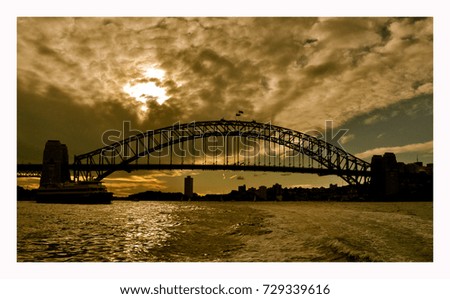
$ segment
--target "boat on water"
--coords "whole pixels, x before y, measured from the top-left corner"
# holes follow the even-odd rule
[[[38,188],[36,194],[36,202],[41,203],[54,203],[77,204],[110,204],[113,196],[113,192],[108,192],[101,182],[93,181],[88,181],[84,182],[67,182],[56,184],[49,184]]]

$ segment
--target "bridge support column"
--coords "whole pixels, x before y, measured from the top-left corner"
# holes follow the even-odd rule
[[[66,145],[61,143],[57,140],[48,140],[45,146],[43,157],[43,166],[40,184],[41,187],[51,185],[63,183],[70,180],[70,175],[68,163],[68,150]]]

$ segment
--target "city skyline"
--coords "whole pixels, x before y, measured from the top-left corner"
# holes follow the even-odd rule
[[[18,18],[18,55],[17,59],[18,89],[17,107],[18,119],[18,163],[41,163],[44,144],[49,139],[58,139],[69,147],[69,157],[102,147],[101,135],[107,130],[121,130],[124,121],[130,121],[134,129],[144,131],[183,122],[207,120],[232,119],[239,110],[246,112],[239,118],[267,122],[304,132],[313,130],[325,133],[326,121],[333,121],[333,130],[348,129],[341,141],[347,151],[370,162],[371,155],[393,150],[401,162],[414,162],[417,158],[426,163],[433,162],[433,18],[235,18]],[[221,193],[242,184],[255,187],[280,183],[284,186],[326,186],[332,183],[344,184],[338,177],[320,177],[312,175],[219,171],[180,171],[116,173],[104,180],[109,189],[120,195],[148,190],[182,191],[184,177],[191,174],[195,179],[197,193]],[[39,180],[21,179],[19,183],[35,187]]]

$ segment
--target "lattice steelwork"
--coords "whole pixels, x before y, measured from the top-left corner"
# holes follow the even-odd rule
[[[314,173],[321,175],[333,174],[342,177],[348,184],[356,184],[367,183],[370,178],[370,164],[348,153],[342,149],[315,137],[300,132],[277,126],[250,121],[226,120],[208,121],[179,124],[139,134],[82,155],[75,156],[74,167],[74,180],[101,180],[116,171],[121,170],[129,171],[141,169],[217,169]]]

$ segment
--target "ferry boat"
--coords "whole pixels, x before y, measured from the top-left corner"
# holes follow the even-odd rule
[[[101,182],[93,181],[88,181],[84,182],[68,182],[57,184],[48,184],[37,189],[36,198],[36,202],[41,203],[54,203],[77,204],[110,204],[113,196],[113,192],[108,192]]]

